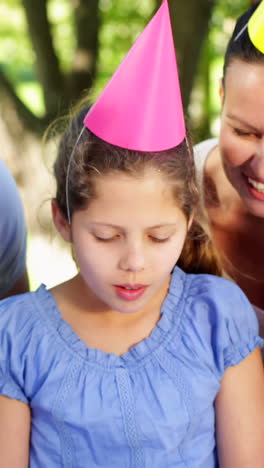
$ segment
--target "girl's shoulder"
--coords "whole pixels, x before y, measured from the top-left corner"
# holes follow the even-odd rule
[[[0,301],[0,394],[17,399],[26,403],[30,401],[35,393],[41,388],[41,384],[48,376],[52,377],[64,372],[67,367],[70,356],[65,356],[65,363],[62,364],[61,356],[64,349],[61,344],[57,330],[60,316],[52,297],[43,284],[37,291],[14,296]]]
[[[221,367],[222,372],[231,365],[236,365],[242,360],[262,342],[258,335],[258,323],[255,312],[242,290],[234,283],[229,280],[211,275],[203,274],[185,274],[185,285],[182,297],[182,316],[180,328],[181,335],[186,343],[200,354],[206,353],[211,354]]]
[[[244,293],[237,284],[228,279],[208,274],[190,274],[189,277],[189,286],[187,292],[189,305],[191,310],[195,309],[199,311],[198,318],[203,316],[206,310],[209,318],[213,319],[212,323],[235,323],[240,327],[244,328],[258,334],[258,323],[255,312],[252,306]]]
[[[35,291],[13,296],[0,300],[0,330],[4,332],[7,328],[10,333],[15,332],[16,328],[21,329],[27,326],[32,328],[37,322],[41,321],[45,313],[45,309],[51,308],[51,299],[49,293],[44,285],[42,285]]]
[[[35,291],[9,297],[0,301],[0,341],[2,345],[1,351],[7,353],[20,354],[21,349],[25,353],[29,354],[34,352],[40,342],[49,344],[54,339],[56,334],[56,323],[59,319],[59,312],[53,299],[49,292],[43,284]]]
[[[229,302],[238,301],[242,301],[245,307],[249,307],[251,310],[253,309],[246,296],[239,286],[231,280],[226,278],[210,274],[203,273],[194,274],[190,273],[186,273],[179,267],[176,266],[172,274],[170,289],[172,291],[177,291],[177,295],[181,289],[181,291],[183,298],[187,296],[189,301],[193,298],[196,302],[200,300],[208,301],[211,300],[219,305],[220,309],[224,304],[224,310],[228,310],[226,308]],[[182,288],[178,285],[182,283]],[[224,302],[224,297],[228,301]]]

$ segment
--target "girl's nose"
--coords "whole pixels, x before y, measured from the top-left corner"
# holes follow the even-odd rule
[[[120,269],[127,271],[136,272],[138,272],[144,269],[145,263],[145,257],[143,249],[143,247],[136,247],[134,246],[130,247],[128,246],[123,253],[123,254],[120,259],[119,264]]]

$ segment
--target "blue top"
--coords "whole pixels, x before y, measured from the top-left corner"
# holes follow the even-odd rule
[[[0,298],[11,289],[22,274],[26,268],[26,236],[27,238],[26,226],[23,208],[19,193],[15,181],[2,160],[0,160]]]
[[[30,468],[96,468],[100,467],[113,468],[217,468],[215,444],[214,400],[220,388],[224,371],[228,366],[235,365],[245,358],[260,342],[255,314],[244,294],[236,285],[226,280],[209,275],[187,275],[176,267],[173,273],[169,292],[163,304],[161,318],[149,337],[133,347],[130,351],[120,357],[87,347],[63,319],[51,294],[42,286],[35,292],[9,298],[0,302],[0,393],[30,404],[32,411],[32,426],[30,460]]]

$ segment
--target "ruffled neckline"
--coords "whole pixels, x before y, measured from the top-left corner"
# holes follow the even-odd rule
[[[175,267],[173,271],[168,293],[161,307],[161,316],[157,324],[153,329],[149,336],[135,345],[127,352],[120,356],[113,353],[106,353],[98,349],[91,348],[81,339],[78,336],[69,324],[64,320],[55,300],[55,299],[43,283],[35,293],[36,303],[42,315],[51,327],[56,331],[66,347],[91,364],[93,363],[110,369],[114,367],[133,367],[144,364],[146,359],[150,358],[154,351],[165,345],[175,331],[180,320],[181,316],[181,310],[178,306],[185,288],[186,275],[180,268]]]

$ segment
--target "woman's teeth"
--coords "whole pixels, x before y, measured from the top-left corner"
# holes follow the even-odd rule
[[[251,185],[257,190],[262,193],[264,193],[264,183],[258,182],[253,179],[252,179],[249,177],[248,176],[248,181],[250,184]]]

